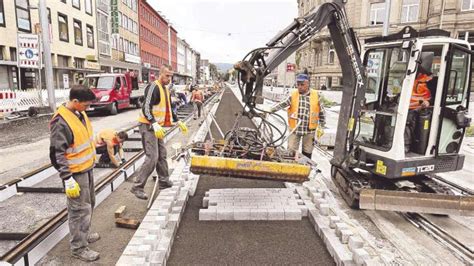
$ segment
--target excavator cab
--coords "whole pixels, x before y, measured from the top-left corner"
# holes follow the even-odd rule
[[[466,114],[468,109],[471,78],[471,59],[470,44],[464,41],[448,38],[449,33],[440,31],[430,32],[418,32],[408,26],[402,32],[382,38],[374,38],[367,41],[363,58],[367,81],[359,119],[355,127],[355,165],[376,175],[393,179],[424,174],[458,170],[463,167],[464,156],[459,153],[464,132],[469,125],[469,119]]]

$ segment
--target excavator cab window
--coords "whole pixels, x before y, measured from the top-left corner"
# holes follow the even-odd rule
[[[364,62],[367,73],[367,88],[365,92],[365,107],[361,112],[361,117],[358,124],[358,134],[356,139],[360,144],[383,150],[389,150],[392,145],[396,121],[396,112],[398,107],[401,90],[401,86],[405,77],[408,64],[409,53],[407,50],[397,46],[398,47],[391,47],[379,48],[370,50],[366,53]]]

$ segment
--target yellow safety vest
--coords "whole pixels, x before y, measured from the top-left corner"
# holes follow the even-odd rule
[[[91,124],[85,112],[81,112],[87,125],[84,125],[78,117],[71,111],[64,106],[62,104],[53,116],[53,120],[59,114],[66,122],[72,131],[74,138],[74,142],[70,145],[65,154],[68,164],[70,172],[77,173],[87,170],[93,167],[95,162],[95,148],[93,138],[93,133]]]
[[[159,104],[153,106],[152,113],[156,121],[162,126],[171,126],[171,107],[170,98],[168,90],[164,90],[161,84],[156,79],[155,83],[159,89],[160,96],[160,100]],[[141,123],[150,124],[144,115],[141,109],[138,121]],[[148,93],[153,93],[152,91],[148,91]]]
[[[309,125],[309,129],[316,129],[318,125],[319,121],[319,115],[320,111],[319,100],[318,92],[312,88],[310,91],[310,110]],[[300,95],[297,89],[292,92],[291,97],[291,103],[288,109],[288,120],[290,129],[292,130],[296,127],[297,123],[298,116],[299,98]]]

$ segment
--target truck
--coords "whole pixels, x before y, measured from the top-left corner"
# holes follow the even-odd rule
[[[96,97],[87,111],[104,111],[112,115],[116,115],[120,110],[131,107],[140,108],[144,101],[144,86],[139,86],[137,77],[135,76],[133,72],[128,72],[124,73],[107,73],[86,75],[82,83],[93,91]]]

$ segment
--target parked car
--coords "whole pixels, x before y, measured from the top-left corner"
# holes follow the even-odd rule
[[[133,106],[137,108],[141,107],[144,101],[144,87],[139,86],[137,78],[133,76],[133,73],[128,72],[126,73],[109,73],[86,75],[82,83],[90,88],[94,92],[96,99],[91,105],[88,111],[105,111],[113,115],[117,114],[119,110]]]

